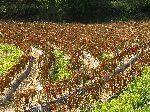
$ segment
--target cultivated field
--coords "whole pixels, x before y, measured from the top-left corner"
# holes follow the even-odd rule
[[[142,105],[145,111],[149,109],[149,97],[134,97],[133,99],[136,103],[132,103],[132,100],[127,98],[131,96],[129,91],[126,97],[122,95],[126,92],[122,92],[126,86],[137,77],[140,77],[146,67],[150,65],[150,21],[142,21],[136,22],[132,21],[126,22],[116,22],[101,24],[81,24],[77,23],[71,24],[66,23],[62,24],[46,22],[27,22],[5,21],[0,21],[0,81],[1,85],[0,86],[0,103],[1,107],[0,111],[4,111],[8,110],[13,111],[26,111],[30,112],[38,109],[45,112],[54,111],[102,111],[112,111],[113,109],[103,110],[105,106],[118,105],[122,103],[118,101],[114,102],[113,97],[117,97],[121,92],[121,100],[125,102],[131,101],[129,104],[120,110],[121,106],[115,111],[124,112],[130,108],[137,111],[142,111]],[[146,92],[150,92],[148,89],[150,84],[148,80],[149,75],[143,76],[146,83],[139,85],[138,88],[145,84],[144,89],[141,89],[143,96],[148,95]],[[130,89],[125,89],[125,90],[130,91],[135,84],[131,84]],[[108,100],[114,103],[102,103]],[[142,83],[142,78],[135,80]],[[149,69],[144,73],[149,74]],[[8,44],[14,45],[9,47]],[[134,91],[137,87],[133,87]],[[143,98],[143,100],[139,100],[139,98]],[[140,92],[138,95],[142,96]],[[131,92],[134,94],[137,92]]]

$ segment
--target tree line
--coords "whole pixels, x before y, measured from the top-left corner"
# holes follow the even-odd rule
[[[129,19],[138,19],[149,18],[150,12],[150,0],[1,0],[0,3],[0,18],[3,19],[21,19],[34,21],[35,20],[41,20],[63,22],[63,21],[70,22],[75,22],[73,21],[80,22],[84,22],[101,21],[120,20],[120,19],[124,20]]]

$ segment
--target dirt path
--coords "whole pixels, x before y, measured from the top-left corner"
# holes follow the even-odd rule
[[[26,105],[26,101],[24,100],[27,100],[25,94],[34,94],[34,97],[31,99],[30,97],[29,100],[30,104],[33,105],[37,103],[38,103],[38,99],[40,99],[39,95],[37,94],[41,92],[39,91],[42,90],[42,85],[40,83],[38,78],[39,76],[38,71],[39,73],[38,64],[37,60],[36,59],[33,63],[32,69],[31,69],[30,73],[26,79],[22,82],[21,83],[14,94],[13,93],[13,97],[10,102],[5,105],[6,106],[1,106],[0,108],[0,112],[22,112],[24,111],[24,107],[28,106],[30,105]],[[31,93],[25,93],[28,92],[31,91]],[[29,65],[28,63],[27,67]],[[19,104],[19,105],[17,104],[18,102]],[[33,51],[36,52],[38,51]],[[18,95],[19,93],[19,97]]]

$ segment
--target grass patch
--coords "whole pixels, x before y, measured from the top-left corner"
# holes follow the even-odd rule
[[[150,67],[147,67],[143,73],[141,77],[139,77],[135,78],[135,80],[129,84],[129,85],[118,98],[114,99],[109,102],[107,101],[103,103],[97,102],[97,103],[93,111],[94,112],[148,112],[148,111],[150,112]]]
[[[107,59],[107,60],[111,60],[114,56],[113,53],[108,52],[104,52],[102,55],[101,60],[103,61]]]
[[[22,55],[22,51],[20,50],[16,47],[12,45],[4,44],[0,44],[0,76],[3,75],[5,75],[8,71],[16,62],[21,56]]]
[[[69,60],[65,59],[64,54],[64,52],[59,50],[55,50],[54,53],[54,54],[56,58],[56,64],[54,68],[54,71],[52,76],[52,80],[63,80],[67,79],[71,77],[71,73],[68,71],[68,67],[70,63]]]

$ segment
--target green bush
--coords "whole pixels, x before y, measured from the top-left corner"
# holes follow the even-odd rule
[[[141,77],[134,78],[136,79],[135,80],[129,84],[129,85],[118,98],[111,100],[110,102],[106,101],[103,103],[97,102],[94,110],[92,111],[97,112],[146,112],[150,111],[150,79],[150,67],[147,67],[145,71],[144,72]]]
[[[63,52],[59,50],[55,50],[54,55],[55,53],[56,60],[54,68],[54,71],[52,76],[52,80],[61,80],[68,79],[71,75],[72,74],[68,71],[69,61],[68,60],[64,58],[64,53]]]
[[[22,54],[22,52],[14,46],[6,44],[2,45],[4,44],[0,44],[0,75],[5,75],[8,71],[16,62],[21,56]]]

